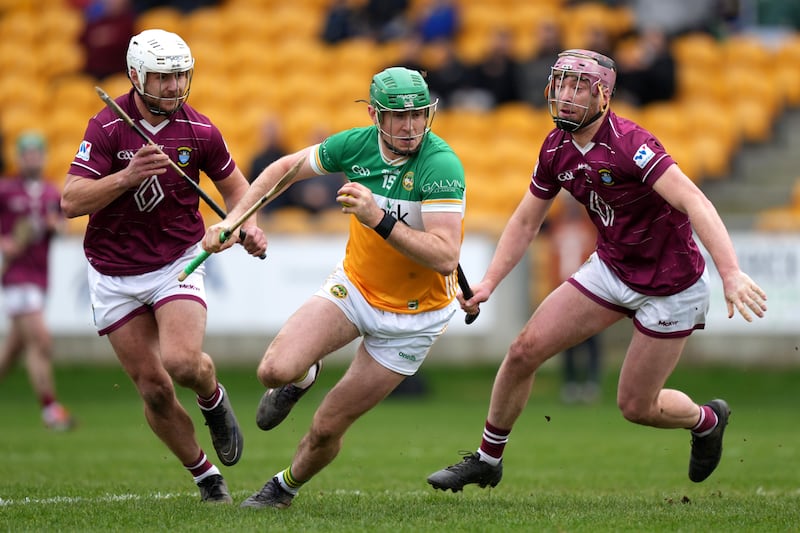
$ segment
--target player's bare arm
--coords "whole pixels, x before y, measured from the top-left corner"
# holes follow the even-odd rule
[[[214,182],[215,186],[222,196],[226,206],[230,209],[239,203],[248,190],[249,184],[239,168],[237,167],[227,178]],[[245,231],[246,236],[243,245],[249,254],[259,256],[265,253],[267,248],[267,240],[262,230],[258,227],[256,216],[252,216],[242,224],[241,229]],[[238,242],[240,233],[235,231],[231,238],[234,242]]]
[[[733,244],[723,222],[716,209],[705,195],[676,165],[672,165],[654,184],[654,190],[675,208],[687,214],[700,241],[710,254],[722,280],[729,318],[733,317],[735,308],[748,323],[754,319],[749,311],[762,318],[766,309],[766,294],[748,275],[740,270]]]
[[[234,224],[257,203],[261,202],[262,198],[286,176],[298,160],[302,159],[302,164],[290,180],[283,184],[277,196],[288,188],[293,182],[318,176],[311,168],[307,160],[310,148],[305,148],[295,153],[285,156],[277,160],[264,169],[259,175],[249,186],[236,204],[232,207],[223,221],[209,226],[202,242],[205,252],[214,253],[227,249],[235,243],[237,239],[228,239],[223,242],[220,238],[221,233],[228,230]],[[251,218],[248,224],[255,224],[256,218]]]
[[[144,180],[154,175],[160,175],[166,172],[169,162],[168,156],[164,154],[155,146],[145,145],[134,154],[127,167],[122,170],[99,179],[90,179],[79,176],[68,174],[62,195],[61,207],[66,217],[72,218],[93,213],[106,206],[125,192],[140,185]]]

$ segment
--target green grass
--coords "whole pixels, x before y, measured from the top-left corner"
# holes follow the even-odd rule
[[[669,383],[703,402],[716,396],[727,398],[733,410],[722,464],[710,479],[698,485],[687,480],[689,434],[681,430],[668,431],[636,426],[623,420],[614,403],[615,375],[608,376],[603,401],[596,406],[568,407],[558,403],[558,376],[547,370],[538,378],[532,400],[515,428],[506,451],[504,481],[493,490],[468,486],[463,493],[433,491],[424,480],[429,473],[460,459],[458,450],[474,450],[478,446],[495,367],[448,368],[429,365],[422,372],[429,393],[423,397],[391,397],[352,426],[338,459],[304,487],[290,509],[258,511],[231,506],[203,506],[187,472],[147,428],[135,390],[119,367],[57,366],[59,394],[81,421],[78,430],[62,434],[47,432],[40,424],[39,411],[21,368],[0,385],[0,531],[382,531],[542,531],[565,532],[670,531],[800,531],[800,437],[797,394],[800,370],[774,370],[680,367]],[[253,414],[262,390],[255,378],[255,364],[250,367],[221,367],[218,374],[230,392],[246,437],[244,457],[236,467],[221,467],[237,505],[287,464],[320,399],[344,369],[331,365],[283,425],[269,433],[257,430]],[[179,394],[195,420],[199,440],[212,459],[216,459],[200,415],[186,390]]]

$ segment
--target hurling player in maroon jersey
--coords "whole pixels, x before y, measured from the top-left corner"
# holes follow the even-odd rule
[[[72,428],[76,422],[69,412],[57,399],[52,363],[52,338],[45,319],[45,308],[49,279],[48,256],[52,239],[63,226],[64,219],[59,206],[60,194],[56,187],[43,176],[47,150],[43,136],[39,132],[29,131],[21,134],[17,139],[17,175],[0,180],[0,252],[3,258],[2,271],[3,305],[9,321],[9,328],[0,357],[0,380],[5,377],[23,354],[31,385],[42,406],[42,420],[47,428],[60,431]]]
[[[198,181],[201,170],[209,177],[229,207],[236,204],[248,188],[248,182],[231,157],[220,131],[209,119],[187,104],[195,63],[187,44],[176,34],[157,29],[144,31],[131,39],[127,55],[128,74],[133,88],[115,101],[143,129],[156,146],[148,144],[108,108],[91,118],[70,169],[62,196],[62,208],[68,217],[90,215],[84,241],[93,314],[98,333],[107,336],[124,370],[131,377],[144,403],[145,416],[152,430],[184,465],[200,489],[202,501],[231,503],[231,497],[218,468],[210,462],[197,440],[191,418],[177,399],[173,382],[194,391],[220,461],[229,467],[240,459],[244,441],[226,391],[218,382],[213,361],[202,349],[207,319],[203,268],[198,269],[183,282],[176,281],[187,263],[202,250],[198,244],[205,232],[197,191],[169,164],[172,159],[191,179]],[[253,218],[243,225],[246,235],[243,244],[249,254],[259,256],[266,250],[266,239]]]
[[[546,91],[549,110],[556,127],[543,142],[528,190],[506,225],[484,278],[473,287],[474,297],[461,303],[465,312],[474,313],[525,254],[559,190],[566,189],[583,205],[598,231],[596,249],[576,273],[554,290],[541,304],[510,347],[496,375],[480,448],[457,463],[430,475],[427,481],[436,489],[459,491],[467,484],[496,486],[501,481],[503,452],[513,426],[528,401],[537,368],[548,359],[629,316],[635,326],[618,381],[617,404],[627,421],[659,428],[682,428],[692,431],[689,478],[696,483],[705,480],[715,469],[721,459],[723,434],[731,410],[725,401],[717,398],[701,406],[681,391],[664,387],[692,331],[704,328],[709,302],[708,271],[692,232],[708,250],[722,280],[729,318],[737,311],[748,321],[764,315],[766,295],[739,266],[729,234],[714,206],[673,160],[653,134],[609,109],[616,82],[616,67],[612,59],[593,51],[572,49],[561,53],[552,68]]]

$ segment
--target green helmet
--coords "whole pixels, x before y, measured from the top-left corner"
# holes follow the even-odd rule
[[[419,72],[402,67],[390,67],[375,75],[370,86],[370,104],[378,110],[396,110],[400,111],[423,108],[431,105],[430,95],[427,84]]]
[[[377,126],[383,137],[384,142],[389,149],[396,154],[403,156],[415,153],[419,150],[426,135],[430,131],[438,100],[432,102],[427,84],[419,72],[402,67],[390,67],[375,75],[370,86],[370,105],[374,108],[377,118]],[[391,127],[384,129],[383,112],[389,112],[393,114],[402,113],[411,111],[424,113],[425,121],[424,127],[407,135],[400,136],[393,134]],[[401,143],[419,139],[414,148],[400,148]]]

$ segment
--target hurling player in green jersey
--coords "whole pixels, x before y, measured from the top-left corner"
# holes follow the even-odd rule
[[[278,472],[257,492],[241,504],[247,508],[288,507],[301,486],[334,460],[340,449],[348,427],[392,392],[406,377],[414,375],[458,308],[456,271],[462,243],[465,187],[463,166],[450,146],[429,130],[437,107],[420,72],[393,66],[373,76],[367,110],[372,124],[335,133],[322,142],[280,159],[262,171],[246,194],[222,223],[209,227],[203,247],[211,253],[230,247],[230,242],[220,244],[220,233],[260,200],[299,159],[303,161],[294,181],[342,171],[349,181],[339,189],[337,199],[351,224],[344,258],[321,287],[286,322],[261,359],[256,375],[267,389],[257,408],[257,425],[267,431],[281,423],[319,375],[323,357],[361,337],[349,370],[323,399],[314,416],[310,429],[302,438],[291,464]]]

